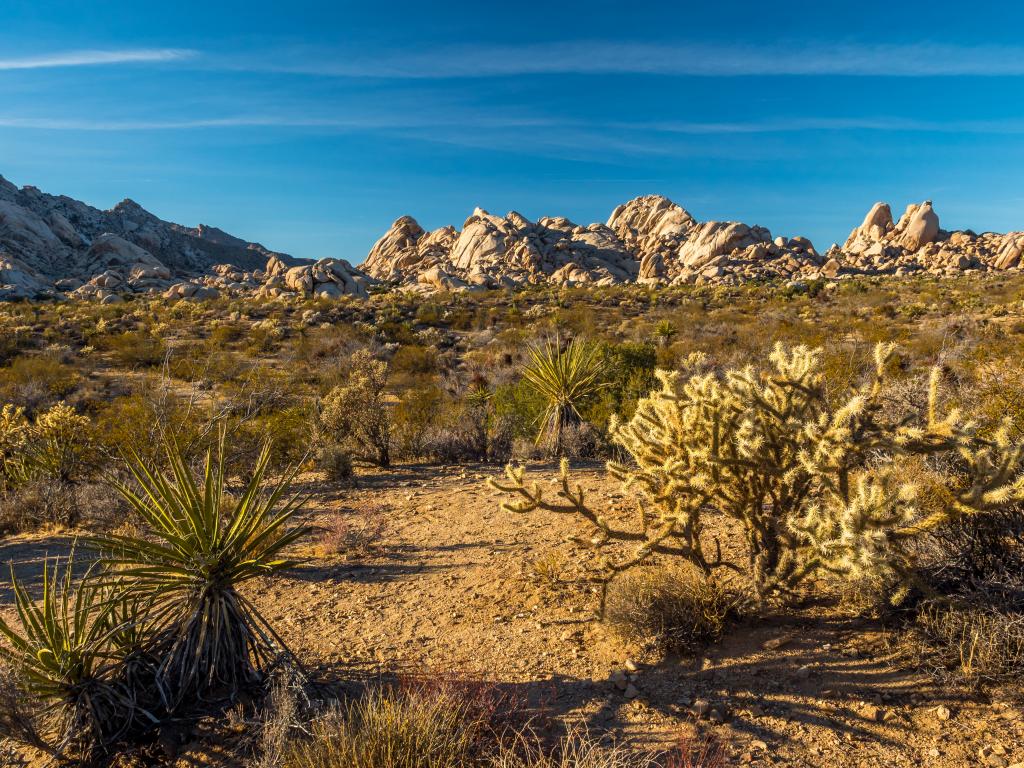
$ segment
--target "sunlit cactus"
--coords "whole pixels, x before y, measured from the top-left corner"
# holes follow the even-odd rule
[[[538,485],[526,486],[522,469],[508,467],[508,483],[492,483],[497,489],[517,494],[521,500],[504,506],[512,511],[529,512],[538,509],[579,515],[593,528],[590,543],[599,550],[617,542],[628,545],[606,549],[596,579],[606,586],[615,575],[656,555],[681,556],[708,573],[722,567],[747,574],[761,600],[787,594],[813,573],[828,572],[852,578],[872,577],[890,582],[896,595],[912,576],[905,542],[961,516],[983,514],[1024,499],[1022,446],[1012,441],[1007,427],[986,438],[955,410],[939,415],[939,372],[933,372],[923,414],[895,421],[882,408],[886,371],[895,351],[893,345],[878,345],[874,355],[874,372],[867,382],[834,401],[826,397],[820,350],[776,345],[769,358],[770,366],[688,375],[659,371],[660,388],[641,400],[633,418],[610,426],[613,441],[625,449],[632,461],[608,463],[610,473],[642,498],[638,525],[624,530],[585,504],[582,489],[573,489],[563,462],[558,503],[546,501]],[[900,463],[914,456],[945,455],[958,466],[938,510],[918,511],[915,486],[898,480]],[[743,526],[748,562],[738,563],[723,559],[718,541],[705,532],[706,515],[716,513],[731,518]]]

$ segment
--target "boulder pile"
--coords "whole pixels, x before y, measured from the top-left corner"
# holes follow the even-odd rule
[[[910,205],[896,223],[887,204],[877,202],[844,244],[820,253],[805,236],[773,237],[768,229],[738,222],[700,221],[666,197],[651,195],[636,198],[614,209],[606,224],[579,226],[564,218],[543,218],[534,223],[514,212],[500,218],[477,208],[460,231],[448,226],[428,233],[410,216],[402,216],[374,246],[362,267],[371,277],[417,291],[470,290],[548,283],[564,286],[601,285],[631,282],[650,284],[730,284],[771,281],[799,282],[814,279],[841,279],[856,275],[901,275],[918,272],[951,276],[966,271],[1017,270],[1024,256],[1024,232],[1001,234],[943,230],[930,201]]]
[[[680,283],[731,282],[817,273],[826,262],[805,238],[777,238],[774,242],[768,229],[735,222],[699,222],[684,209],[664,197],[653,195],[637,198],[615,209],[605,224],[578,225],[563,217],[545,217],[534,223],[514,211],[502,218],[477,208],[459,231],[449,226],[428,233],[409,215],[398,219],[372,249],[362,267],[372,277],[418,291],[473,290],[547,283],[563,286],[604,285],[634,282],[651,283]]]
[[[263,297],[276,297],[291,294],[334,299],[346,296],[367,297],[369,287],[374,281],[363,272],[355,268],[347,261],[340,259],[323,259],[313,263],[290,267],[278,258],[271,257],[264,272],[262,285],[257,289],[256,294]]]
[[[939,219],[930,201],[908,206],[898,221],[894,222],[890,207],[880,201],[871,208],[861,225],[853,230],[842,248],[832,250],[849,273],[888,274],[902,275],[914,272],[953,275],[966,271],[1016,270],[1020,268],[1024,245],[1024,232],[977,234],[969,230],[948,232],[940,228]]]
[[[773,236],[767,228],[733,221],[699,221],[685,209],[662,195],[642,196],[616,207],[606,222],[582,226],[564,217],[543,217],[535,222],[514,211],[500,217],[477,207],[459,229],[448,225],[428,232],[411,216],[402,216],[380,237],[359,268],[344,259],[297,260],[205,225],[191,228],[163,221],[128,199],[105,212],[67,197],[44,194],[32,186],[18,188],[0,176],[0,300],[73,298],[112,303],[129,294],[148,294],[174,300],[203,300],[224,296],[365,298],[375,285],[423,293],[509,289],[542,284],[569,287],[637,283],[654,285],[713,284],[848,278],[857,275],[954,274],[1022,269],[1024,231],[1004,234],[944,230],[930,201],[909,205],[896,222],[888,204],[877,202],[841,247],[837,243],[821,254],[806,237]]]

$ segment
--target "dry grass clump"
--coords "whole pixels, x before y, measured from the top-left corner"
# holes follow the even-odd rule
[[[280,768],[462,768],[479,763],[482,736],[490,724],[480,711],[473,708],[472,701],[453,688],[441,689],[422,687],[408,690],[386,688],[371,691],[360,698],[334,709],[313,722],[309,739],[294,740],[284,751]]]
[[[527,733],[520,734],[509,744],[497,751],[486,764],[490,768],[656,768],[663,765],[667,768],[684,768],[690,764],[673,762],[674,754],[665,759],[660,754],[631,748],[622,744],[605,744],[595,736],[582,729],[573,729],[552,749],[545,749],[542,743]],[[703,768],[703,764],[695,764]]]
[[[666,652],[683,652],[720,639],[730,621],[741,616],[745,611],[746,601],[738,590],[713,578],[706,576],[693,566],[645,567],[629,571],[610,585],[605,606],[605,620],[626,641],[652,642]]]
[[[922,610],[916,618],[915,630],[910,637],[919,660],[941,677],[952,676],[975,684],[1008,682],[1020,679],[1024,672],[1024,613],[1010,612],[993,607],[930,606]]]
[[[551,744],[523,723],[521,709],[492,685],[436,677],[372,689],[358,698],[337,706],[306,723],[297,705],[294,690],[276,687],[261,738],[255,768],[721,768],[725,754],[719,745],[701,740],[683,740],[669,753],[637,749],[621,743],[609,743],[581,728],[574,728]]]

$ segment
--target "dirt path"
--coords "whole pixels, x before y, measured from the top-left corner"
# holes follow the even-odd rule
[[[563,540],[575,527],[572,519],[539,512],[521,517],[498,509],[498,495],[484,485],[494,466],[440,468],[406,467],[364,477],[359,488],[347,491],[314,482],[306,521],[320,525],[336,515],[359,521],[362,510],[382,507],[391,523],[378,552],[356,562],[318,553],[285,577],[252,588],[252,597],[301,658],[343,677],[360,678],[393,669],[454,673],[499,681],[513,694],[555,716],[643,744],[668,743],[692,727],[715,734],[740,764],[800,766],[921,766],[1010,765],[1024,760],[1024,710],[1001,701],[981,702],[954,690],[941,690],[902,664],[888,649],[880,627],[870,621],[849,619],[822,605],[740,627],[699,658],[655,659],[621,643],[601,625],[588,621],[593,601]],[[68,544],[69,539],[27,537],[0,543],[0,560],[14,559],[19,572],[30,574],[33,561]],[[577,474],[594,498],[626,513],[627,499],[595,468]],[[537,562],[545,573],[561,572],[567,582],[553,585],[536,576]],[[625,671],[630,697],[613,680]],[[991,758],[978,758],[982,748],[995,750]],[[694,717],[705,708],[722,716]],[[9,602],[9,593],[0,591],[0,602]]]

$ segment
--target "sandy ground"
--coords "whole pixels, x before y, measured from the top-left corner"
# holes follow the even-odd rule
[[[645,746],[667,744],[695,728],[725,742],[735,764],[798,766],[926,766],[1011,765],[1024,761],[1024,712],[1004,690],[983,698],[936,684],[908,667],[890,647],[880,626],[870,620],[850,618],[829,605],[812,605],[737,627],[698,657],[661,658],[624,643],[590,617],[595,603],[580,575],[585,553],[564,543],[565,536],[579,530],[571,517],[539,512],[519,516],[499,509],[501,495],[485,486],[485,479],[500,473],[494,466],[404,467],[362,476],[358,488],[343,489],[310,480],[306,522],[320,525],[336,514],[359,522],[367,508],[384,510],[390,525],[376,550],[357,559],[323,552],[314,542],[306,546],[307,562],[282,577],[250,586],[249,594],[305,664],[354,681],[397,669],[485,678],[501,683],[512,695],[561,722],[573,722]],[[68,536],[25,536],[0,541],[0,562],[13,562],[16,571],[30,582],[37,577],[41,557],[68,549]],[[574,473],[595,500],[628,514],[628,501],[598,467]],[[178,760],[179,766],[217,763],[216,750],[206,749]],[[723,715],[723,723],[693,715],[702,701]],[[562,580],[538,578],[537,563]],[[9,610],[10,592],[0,586],[0,604]],[[542,479],[555,470],[549,466],[531,471]],[[629,697],[615,680],[626,673]]]

